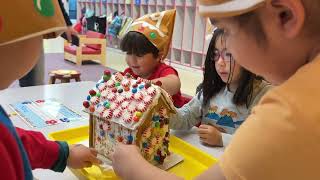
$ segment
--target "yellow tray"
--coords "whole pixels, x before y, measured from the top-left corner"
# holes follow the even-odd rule
[[[168,171],[186,179],[192,179],[198,175],[212,165],[217,162],[217,159],[180,139],[174,136],[170,136],[170,151],[183,156],[184,160],[180,163],[168,170]],[[55,140],[66,141],[70,144],[74,144],[88,139],[88,134],[89,130],[87,125],[79,128],[70,129],[56,132],[49,134],[49,138]],[[99,167],[93,166],[93,167],[80,170],[72,170],[75,175],[89,179],[118,179],[113,172],[114,171],[101,172]]]

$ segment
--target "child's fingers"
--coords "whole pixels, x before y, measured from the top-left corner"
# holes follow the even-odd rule
[[[84,161],[86,162],[83,162],[83,167],[91,167],[92,166],[92,162],[88,161]]]
[[[207,134],[208,133],[208,129],[204,129],[198,128],[198,134]]]
[[[90,157],[89,155],[89,161],[93,164],[100,164],[103,162],[100,160],[95,156],[91,155]]]
[[[90,152],[95,156],[97,156],[98,152],[96,149],[92,148],[90,148]]]
[[[201,129],[207,129],[211,126],[204,124],[202,124],[198,127]]]

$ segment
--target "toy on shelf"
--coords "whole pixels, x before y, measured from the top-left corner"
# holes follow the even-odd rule
[[[109,71],[105,71],[102,79],[99,81],[94,89],[90,90],[86,101],[82,103],[88,113],[90,113],[90,131],[89,136],[90,142],[90,146],[98,150],[99,153],[107,157],[114,149],[115,145],[119,142],[129,144],[135,144],[139,147],[144,158],[151,163],[155,165],[162,164],[168,155],[170,154],[168,149],[169,145],[169,118],[170,114],[175,113],[175,108],[169,96],[163,89],[147,80],[139,78],[134,80],[130,74],[123,75],[119,72],[112,75]]]

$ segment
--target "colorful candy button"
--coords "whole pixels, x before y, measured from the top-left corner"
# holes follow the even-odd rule
[[[89,93],[91,96],[95,96],[96,95],[96,91],[94,90],[90,90]]]
[[[90,107],[90,103],[88,101],[84,101],[83,104],[83,105],[85,108],[89,108]]]
[[[109,70],[105,70],[104,73],[104,75],[111,76],[111,72]]]
[[[54,6],[52,0],[33,0],[34,2],[34,6],[39,13],[43,16],[50,17],[54,15],[54,10],[55,12]]]
[[[59,123],[55,120],[49,120],[44,122],[47,124],[52,125]]]
[[[156,33],[155,32],[151,32],[150,35],[151,39],[156,39],[157,37]]]

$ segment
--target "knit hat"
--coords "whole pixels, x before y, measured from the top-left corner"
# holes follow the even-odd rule
[[[57,0],[11,0],[2,2],[0,6],[0,46],[28,39],[39,36],[45,36],[46,38],[50,38],[55,37],[61,33],[66,27],[65,21],[60,8],[59,4]]]
[[[174,27],[176,11],[175,9],[171,9],[173,10],[169,10],[146,15],[135,20],[131,25],[129,29],[129,33],[131,31],[138,32],[144,35],[154,46],[158,48],[159,52],[162,53],[164,59],[167,56],[171,41]]]

